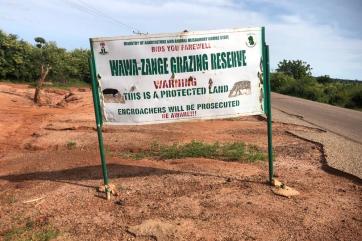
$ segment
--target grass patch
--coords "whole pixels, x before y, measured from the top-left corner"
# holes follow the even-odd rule
[[[14,195],[10,195],[5,197],[5,202],[8,204],[12,204],[16,202],[17,200],[15,196]]]
[[[228,161],[232,161],[253,162],[260,160],[267,160],[267,154],[261,151],[257,146],[253,145],[247,145],[242,142],[236,142],[226,143],[220,144],[219,142],[211,143],[206,143],[199,141],[192,141],[188,143],[180,144],[175,143],[172,145],[162,145],[155,143],[151,144],[149,148],[145,150],[138,152],[124,152],[119,154],[123,157],[135,159],[152,158],[156,158],[164,160],[167,159],[178,159],[190,157],[199,158],[203,157],[204,158],[216,159]]]
[[[69,150],[75,149],[77,145],[75,141],[68,141],[66,145]]]
[[[50,87],[64,89],[68,89],[72,87],[81,88],[86,88],[91,86],[90,84],[83,81],[75,80],[71,80],[66,83],[58,82],[50,82],[53,84],[47,87]]]
[[[54,228],[47,223],[45,222],[40,222],[28,221],[25,225],[18,227],[14,227],[4,233],[3,232],[4,241],[39,241],[47,241],[51,240],[55,238],[59,235],[59,231],[54,229]]]

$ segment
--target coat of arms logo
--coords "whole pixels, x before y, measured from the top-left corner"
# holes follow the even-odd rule
[[[108,54],[107,50],[106,52],[105,43],[103,42],[100,43],[101,49],[99,53],[103,55]]]
[[[246,45],[249,47],[254,47],[256,44],[255,35],[253,34],[249,34],[247,38]]]

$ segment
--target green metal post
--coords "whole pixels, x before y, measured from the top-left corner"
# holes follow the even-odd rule
[[[266,86],[266,94],[267,92],[266,99],[267,122],[268,142],[268,151],[269,171],[269,180],[271,184],[273,180],[273,171],[274,173],[273,166],[273,158],[272,137],[272,122],[271,101],[271,94],[270,77],[269,56],[269,46],[267,45],[265,46],[266,60],[266,82],[265,80]]]
[[[92,91],[93,99],[95,114],[97,129],[99,147],[101,160],[103,177],[104,181],[104,185],[106,185],[106,192],[110,192],[107,189],[107,185],[109,184],[108,173],[106,163],[102,131],[102,117],[100,107],[100,103],[98,89],[98,83],[97,76],[95,68],[94,56],[93,52],[92,43],[91,44],[91,57],[89,60],[89,65],[91,73],[92,87]]]
[[[273,159],[272,136],[272,124],[271,101],[271,93],[270,78],[269,55],[269,47],[265,42],[265,29],[266,28],[262,27],[262,45],[263,73],[264,97],[264,111],[267,117],[268,150],[269,173],[269,182],[272,183],[273,179],[273,175],[274,170],[273,165]]]
[[[266,28],[262,27],[261,32],[261,39],[262,37],[261,44],[262,58],[262,62],[263,86],[263,109],[265,114],[267,114],[266,105],[267,107],[267,100],[266,95],[267,97],[266,79],[267,78],[266,73],[266,62],[265,45],[265,29]]]

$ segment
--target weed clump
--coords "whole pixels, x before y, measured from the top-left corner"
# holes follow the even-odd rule
[[[121,156],[134,159],[155,158],[163,160],[170,159],[178,159],[191,157],[196,158],[203,158],[218,159],[227,161],[231,161],[254,162],[260,160],[266,160],[267,155],[254,145],[247,145],[242,142],[221,143],[217,142],[213,143],[206,143],[194,140],[188,143],[175,143],[171,145],[163,145],[156,143],[151,144],[148,149],[137,152],[124,152],[120,153]]]
[[[74,141],[68,141],[66,145],[67,147],[67,149],[71,150],[76,148],[77,143]]]

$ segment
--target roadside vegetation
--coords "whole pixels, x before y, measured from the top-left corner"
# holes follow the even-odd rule
[[[32,44],[20,39],[15,34],[8,34],[0,30],[0,80],[4,80],[14,82],[23,82],[35,85],[36,90],[34,96],[34,102],[39,104],[41,97],[41,89],[49,79],[55,86],[64,87],[75,85],[79,85],[79,82],[90,83],[90,77],[88,63],[88,59],[90,55],[90,51],[85,49],[75,49],[71,51],[58,47],[55,42],[49,42],[41,37],[34,38],[34,43]]]
[[[44,68],[51,67],[46,78],[55,83],[68,83],[80,81],[90,83],[90,78],[88,62],[88,58],[90,55],[90,51],[86,49],[76,49],[69,51],[63,48],[58,47],[56,43],[51,41],[47,41],[41,37],[36,37],[33,43],[29,43],[23,40],[19,39],[17,35],[12,34],[8,34],[0,30],[0,79],[16,82],[24,82],[33,83],[41,76],[41,65],[45,65]]]
[[[217,142],[211,143],[206,143],[194,140],[188,143],[175,143],[172,145],[163,145],[156,143],[151,144],[149,148],[145,150],[137,152],[123,152],[118,154],[123,157],[135,159],[152,158],[164,160],[171,159],[178,159],[191,157],[196,158],[206,158],[223,160],[228,161],[253,162],[258,161],[263,161],[267,159],[267,154],[262,151],[256,145],[247,145],[242,142],[221,143]]]
[[[75,141],[68,141],[66,145],[67,147],[67,149],[71,150],[76,148],[77,144]]]
[[[312,69],[310,65],[300,60],[284,60],[279,63],[275,73],[271,73],[271,90],[279,93],[303,98],[342,107],[362,110],[362,82],[358,81],[334,79],[326,75],[324,76],[314,77],[310,74]]]

